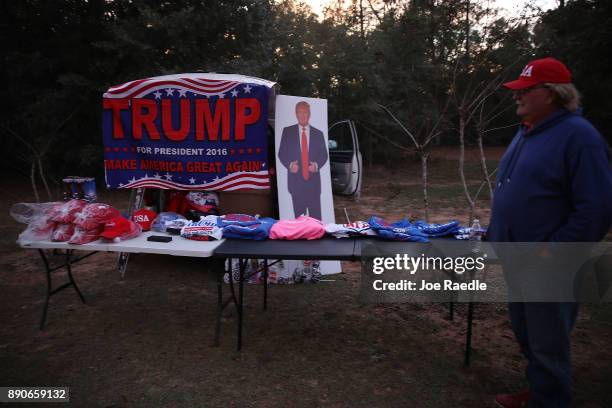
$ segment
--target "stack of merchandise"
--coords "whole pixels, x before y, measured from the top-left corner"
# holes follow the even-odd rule
[[[333,224],[335,223],[326,224],[325,227],[326,233],[336,238],[362,237],[365,236],[375,236],[377,235],[374,229],[367,222],[361,221],[355,221],[355,222],[344,224]]]
[[[429,238],[449,236],[455,236],[465,229],[460,226],[458,221],[454,220],[442,224],[428,223],[421,220],[411,223],[406,219],[394,222],[390,222],[376,216],[372,216],[369,221],[371,228],[375,230],[378,236],[386,240],[420,242],[429,242]]]
[[[230,214],[219,217],[218,221],[223,233],[223,238],[228,238],[254,240],[263,240],[268,239],[272,227],[277,221],[271,218],[260,218],[249,215],[241,214]]]
[[[64,203],[61,203],[53,207],[50,218],[51,222],[55,223],[54,229],[51,235],[51,240],[57,242],[65,242],[70,240],[74,233],[75,229],[74,221],[77,214],[83,210],[87,203],[84,201],[76,199],[72,199]]]
[[[104,230],[105,224],[110,221],[121,216],[120,212],[110,205],[101,203],[92,203],[84,206],[82,210],[76,214],[74,222],[75,228],[74,233],[68,242],[72,244],[85,244],[99,239],[100,235]]]
[[[73,199],[65,202],[59,202],[36,204],[18,204],[10,211],[16,220],[29,224],[26,230],[20,234],[17,242],[21,245],[36,241],[50,240],[56,242],[67,242],[71,244],[85,244],[103,238],[116,241],[132,238],[140,234],[142,228],[132,221],[123,218],[117,209],[107,204],[101,203],[88,203],[82,200]],[[24,217],[16,213],[26,214],[23,209],[30,209]]]
[[[197,221],[202,217],[213,215],[218,215],[218,208],[219,202],[218,195],[213,192],[192,192],[176,191],[170,193],[168,203],[165,211],[180,214],[193,221]]]
[[[27,224],[27,228],[18,236],[17,243],[21,245],[36,241],[41,241],[50,240],[52,234],[56,225],[51,219],[56,207],[62,204],[61,202],[50,202],[46,203],[18,203],[13,205],[10,210],[11,216],[20,223]]]
[[[454,220],[441,224],[431,224],[424,221],[415,221],[413,224],[417,229],[424,233],[429,237],[438,237],[449,236],[457,234],[461,228],[458,221]]]
[[[372,216],[369,221],[370,226],[375,230],[379,237],[388,240],[399,241],[422,242],[428,242],[428,235],[413,225],[406,219],[394,222],[390,222],[378,216]]]
[[[203,241],[220,240],[222,237],[222,231],[218,224],[218,216],[205,216],[207,217],[202,217],[197,221],[187,221],[181,229],[180,234],[183,238],[194,240]]]
[[[158,232],[166,233],[166,232],[170,233],[172,231],[168,231],[168,228],[178,228],[176,235],[180,232],[180,228],[185,225],[183,224],[179,226],[176,221],[186,222],[187,221],[185,217],[177,213],[167,211],[169,212],[160,212],[154,220],[151,226],[151,230]]]

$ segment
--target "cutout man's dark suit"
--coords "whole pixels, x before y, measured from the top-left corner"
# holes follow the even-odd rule
[[[310,126],[310,136],[308,142],[308,163],[317,162],[317,172],[309,172],[308,181],[304,179],[302,172],[301,143],[301,127],[297,124],[283,129],[278,156],[281,162],[288,169],[288,189],[292,197],[295,217],[305,213],[307,209],[309,216],[319,219],[321,219],[321,202],[320,198],[321,190],[321,185],[320,170],[326,163],[328,159],[328,154],[324,136],[322,131]],[[290,163],[296,161],[298,166],[298,170],[295,174],[290,171]]]

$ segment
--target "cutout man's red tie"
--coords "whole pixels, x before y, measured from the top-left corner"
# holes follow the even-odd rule
[[[305,181],[308,181],[309,177],[309,173],[308,169],[309,165],[308,159],[309,157],[307,140],[306,129],[305,127],[302,127],[301,140],[301,167],[302,175]]]

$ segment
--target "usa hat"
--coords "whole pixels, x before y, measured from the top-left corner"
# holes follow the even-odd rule
[[[572,78],[569,69],[563,63],[556,59],[548,56],[547,58],[537,59],[530,62],[524,67],[518,79],[516,80],[504,83],[503,86],[512,90],[517,90],[529,88],[542,83],[571,83]]]
[[[151,229],[151,225],[157,216],[157,213],[151,210],[143,208],[134,212],[132,216],[132,220],[141,226],[143,231],[148,231]]]

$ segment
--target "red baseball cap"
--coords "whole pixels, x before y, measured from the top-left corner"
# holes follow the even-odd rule
[[[571,73],[563,63],[556,59],[551,57],[541,59],[533,60],[526,65],[520,74],[519,79],[504,83],[503,86],[512,90],[516,90],[525,89],[543,83],[571,83]]]
[[[131,224],[129,220],[123,217],[117,217],[112,219],[105,223],[103,232],[100,235],[100,236],[109,240],[112,240],[118,237],[131,231]]]
[[[157,213],[151,210],[143,208],[133,213],[132,218],[133,221],[141,226],[143,231],[148,231],[151,229],[151,225],[157,216]]]

